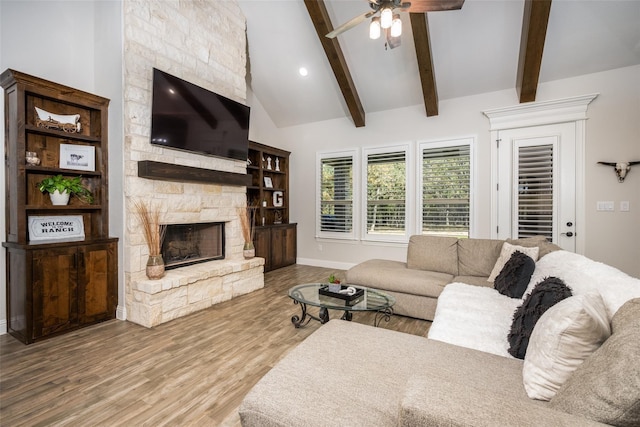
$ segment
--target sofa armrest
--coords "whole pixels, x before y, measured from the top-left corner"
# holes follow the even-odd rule
[[[550,408],[547,403],[524,398],[507,390],[500,394],[489,393],[481,386],[477,387],[472,383],[462,385],[448,380],[446,376],[418,375],[409,380],[401,404],[399,425],[408,427],[431,426],[490,426],[503,425],[540,427],[548,425],[559,426],[604,426],[599,423]]]

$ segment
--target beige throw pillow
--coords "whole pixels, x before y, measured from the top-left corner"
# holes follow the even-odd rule
[[[539,248],[537,247],[526,247],[514,245],[505,242],[502,247],[500,255],[497,260],[489,277],[486,281],[493,282],[511,256],[515,251],[519,251],[530,257],[536,262],[538,258]]]
[[[604,302],[598,291],[585,294],[573,296],[559,302],[544,313],[537,322],[532,333],[524,360],[523,371],[523,381],[526,392],[530,398],[547,401],[554,397],[557,391],[580,364],[596,350],[610,336],[611,331]]]

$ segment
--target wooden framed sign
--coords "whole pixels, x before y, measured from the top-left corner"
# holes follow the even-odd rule
[[[62,216],[28,216],[29,241],[33,243],[47,243],[61,241],[81,241],[85,239],[83,217],[80,215],[66,215]]]

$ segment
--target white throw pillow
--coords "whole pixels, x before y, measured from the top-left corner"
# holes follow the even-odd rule
[[[573,296],[559,302],[544,313],[537,322],[530,338],[523,365],[523,381],[526,392],[530,398],[547,401],[554,397],[557,391],[579,365],[596,350],[611,334],[610,325],[605,306],[601,296],[598,292],[591,292]]]
[[[515,251],[519,251],[527,255],[533,259],[533,261],[537,261],[539,252],[539,247],[526,247],[514,245],[505,242],[502,247],[501,252],[498,259],[495,264],[491,273],[487,281],[492,282],[494,281],[510,258]]]

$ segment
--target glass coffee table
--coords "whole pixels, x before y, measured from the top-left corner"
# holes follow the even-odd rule
[[[323,324],[329,321],[329,310],[334,310],[343,311],[341,319],[351,321],[353,312],[358,311],[365,311],[376,312],[374,320],[374,326],[378,326],[381,320],[389,321],[393,313],[393,306],[395,303],[395,298],[379,290],[358,286],[353,286],[358,290],[363,289],[363,295],[351,302],[335,297],[320,294],[320,289],[328,285],[325,283],[310,283],[295,286],[289,289],[288,296],[294,300],[294,304],[299,304],[301,308],[302,312],[301,316],[296,315],[292,316],[291,320],[295,327],[299,328],[309,323],[311,319],[316,320]],[[320,308],[318,317],[311,315],[306,306],[314,306]]]

